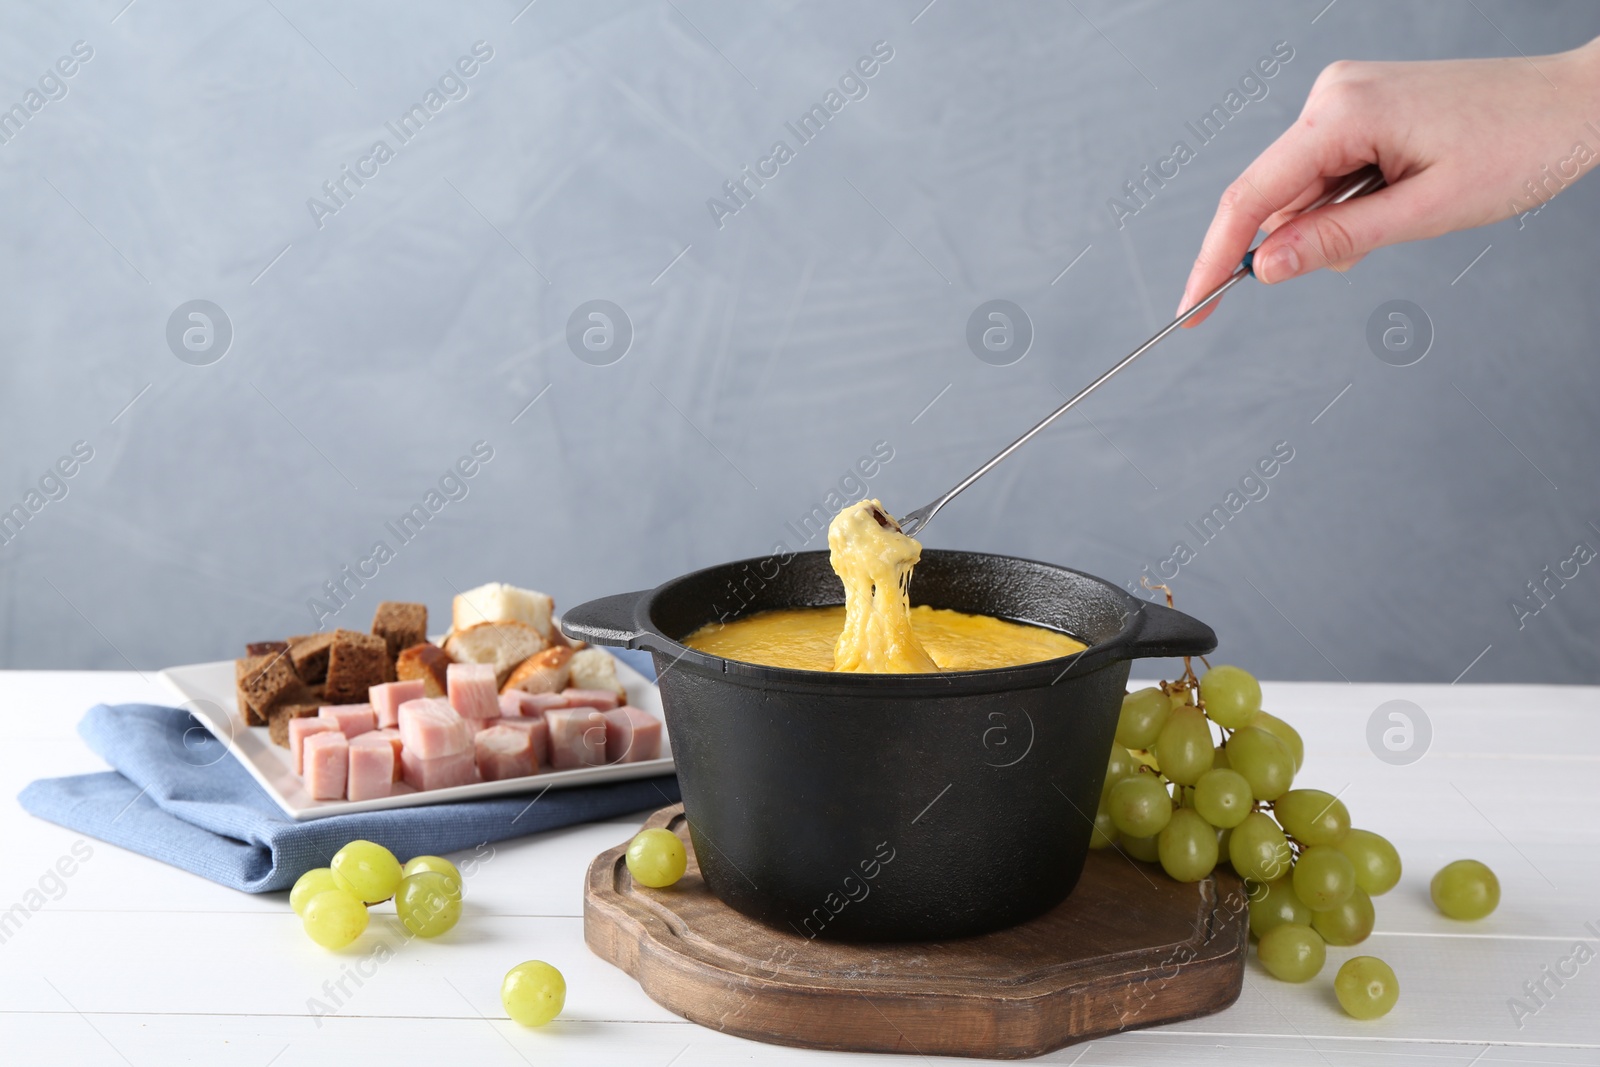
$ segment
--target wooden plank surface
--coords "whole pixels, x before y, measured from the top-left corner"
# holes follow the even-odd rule
[[[1360,948],[1330,950],[1328,972],[1302,987],[1277,983],[1251,961],[1240,1001],[1218,1015],[1063,1049],[1040,1061],[1066,1064],[1403,1065],[1600,1063],[1600,960],[1585,965],[1519,1027],[1507,1003],[1581,940],[1600,945],[1584,923],[1600,924],[1600,824],[1578,795],[1600,769],[1600,688],[1266,684],[1266,704],[1305,734],[1309,755],[1298,781],[1342,793],[1356,821],[1394,839],[1407,865],[1400,887],[1378,900],[1378,932]],[[306,941],[283,897],[241,894],[100,843],[64,889],[0,947],[0,1042],[7,1063],[346,1065],[375,1056],[483,1064],[834,1064],[866,1057],[759,1045],[684,1022],[653,1003],[628,977],[587,952],[580,929],[583,873],[594,855],[628,838],[645,816],[576,828],[500,844],[469,882],[467,915],[452,936],[396,955],[330,1016],[314,1019],[306,1002],[364,952],[326,953]],[[0,672],[0,716],[10,742],[0,753],[0,787],[11,797],[34,777],[103,769],[74,733],[77,720],[90,703],[170,699],[157,683],[133,673]],[[0,872],[0,910],[16,901],[78,836],[28,816],[13,802],[0,805],[0,837],[8,846]],[[541,1031],[526,1031],[505,1020],[496,991],[505,969],[528,957],[550,960],[568,976],[569,1000],[564,1017]],[[1503,884],[1502,907],[1483,923],[1459,924],[1438,916],[1427,900],[1427,879],[1443,861],[1472,855],[1493,865]],[[1362,1024],[1340,1014],[1326,981],[1340,961],[1360,952],[1381,955],[1395,967],[1403,987],[1400,1006],[1385,1020]],[[1422,706],[1434,728],[1430,751],[1408,767],[1383,764],[1366,746],[1367,720],[1375,708],[1393,698]]]

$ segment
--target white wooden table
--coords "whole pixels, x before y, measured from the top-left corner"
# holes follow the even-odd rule
[[[651,1002],[628,977],[592,956],[582,943],[581,877],[592,856],[632,835],[639,819],[578,827],[484,848],[467,881],[466,913],[457,929],[440,942],[415,944],[374,968],[362,941],[346,953],[327,953],[306,939],[283,894],[248,896],[96,841],[59,893],[0,942],[0,1061],[7,1064],[272,1065],[589,1063],[641,1067],[699,1064],[828,1064],[850,1057],[746,1042],[685,1022]],[[1065,1064],[1430,1064],[1600,1064],[1600,959],[1565,965],[1579,942],[1600,955],[1600,688],[1276,684],[1266,686],[1267,706],[1303,731],[1309,751],[1299,782],[1341,793],[1357,822],[1395,840],[1406,866],[1400,887],[1378,900],[1378,931],[1358,949],[1331,949],[1324,974],[1300,987],[1273,981],[1252,959],[1239,1003],[1217,1016],[1066,1048],[1043,1059]],[[94,702],[172,701],[156,680],[132,673],[0,672],[0,713],[7,728],[0,756],[1,913],[22,899],[81,837],[25,814],[11,798],[33,778],[104,769],[74,733],[81,712]],[[561,968],[570,988],[564,1016],[543,1030],[525,1031],[503,1018],[497,986],[508,967],[533,957]],[[1438,916],[1427,899],[1428,879],[1444,862],[1469,855],[1489,863],[1503,883],[1501,908],[1486,921],[1464,925]],[[1395,968],[1403,988],[1399,1007],[1383,1020],[1363,1024],[1341,1015],[1330,982],[1339,962],[1358,952],[1380,955]],[[1395,698],[1416,702],[1432,720],[1432,745],[1420,762],[1386,765],[1367,748],[1366,723],[1376,706]],[[1545,980],[1543,1006],[1528,998],[1522,984]],[[367,939],[394,922],[392,912],[377,911]],[[1511,998],[1539,1009],[1516,1022]],[[333,1007],[333,1015],[313,1018],[313,999]],[[1566,969],[1560,987],[1544,975]]]

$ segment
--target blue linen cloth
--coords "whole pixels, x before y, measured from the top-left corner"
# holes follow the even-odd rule
[[[328,817],[299,823],[287,817],[230,752],[185,710],[150,704],[91,707],[78,727],[83,739],[115,770],[32,782],[18,797],[23,808],[34,815],[247,892],[286,891],[305,870],[327,865],[335,851],[357,837],[381,843],[403,859],[422,854],[441,854],[573,824],[599,820],[673,803],[681,799],[675,775],[496,798]]]

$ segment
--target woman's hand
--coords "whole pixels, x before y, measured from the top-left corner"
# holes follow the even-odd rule
[[[1376,248],[1492,223],[1538,207],[1600,161],[1600,39],[1574,51],[1544,57],[1422,62],[1338,62],[1322,70],[1298,119],[1224,191],[1185,288],[1179,313],[1229,278],[1260,228],[1270,231],[1252,263],[1257,278],[1268,285],[1324,267],[1345,270]],[[1373,162],[1381,168],[1388,185],[1374,194],[1301,214],[1343,176]],[[1215,311],[1215,303],[1186,323],[1195,326]]]

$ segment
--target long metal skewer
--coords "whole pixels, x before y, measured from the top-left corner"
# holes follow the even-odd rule
[[[951,500],[1053,422],[1202,310],[1212,304],[1236,284],[1253,273],[1252,264],[1259,243],[1247,252],[1240,265],[1228,279],[1048,415],[944,494],[929,504],[910,512],[899,520],[898,526],[906,535],[916,535]],[[1376,166],[1368,166],[1352,174],[1346,183],[1306,208],[1305,213],[1330,204],[1338,204],[1381,188],[1385,183],[1382,173]]]

